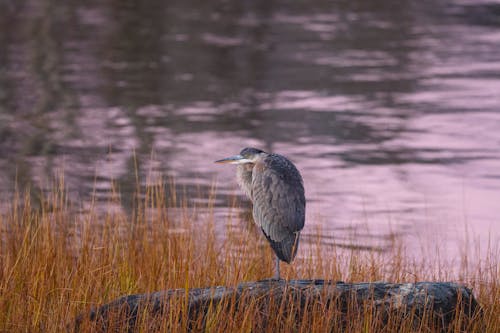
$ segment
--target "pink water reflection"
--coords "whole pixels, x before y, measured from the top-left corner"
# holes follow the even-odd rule
[[[37,6],[2,14],[0,91],[0,185],[3,197],[12,194],[16,181],[45,191],[52,185],[52,177],[63,169],[72,200],[85,204],[93,191],[105,203],[114,185],[123,192],[123,205],[112,209],[129,209],[135,186],[136,170],[144,183],[172,177],[188,192],[192,203],[202,203],[215,181],[217,185],[216,212],[221,232],[228,221],[230,198],[239,194],[232,169],[213,165],[214,160],[238,152],[247,145],[286,155],[297,164],[304,177],[308,203],[304,245],[321,229],[325,246],[354,246],[382,250],[391,244],[393,236],[402,238],[412,251],[421,251],[426,241],[443,244],[451,259],[458,254],[467,233],[477,235],[482,243],[500,238],[500,60],[497,6],[489,1],[402,2],[384,6],[356,0],[349,7],[339,3],[300,1],[282,7],[231,2],[221,7],[208,2],[202,6],[189,0],[171,5],[159,0],[137,5],[140,11],[114,2],[97,2],[89,4],[60,3],[60,11],[46,13]],[[76,13],[61,18],[58,13]]]

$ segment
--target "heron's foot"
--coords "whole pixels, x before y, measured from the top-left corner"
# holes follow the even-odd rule
[[[282,278],[270,277],[272,278],[268,278],[260,280],[258,281],[260,282],[273,282],[286,281],[286,280]]]

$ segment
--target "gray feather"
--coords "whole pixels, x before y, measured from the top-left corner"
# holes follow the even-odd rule
[[[291,162],[283,156],[275,154],[270,154],[256,164],[253,169],[252,177],[251,196],[253,203],[253,214],[255,222],[259,225],[270,242],[272,247],[280,259],[289,263],[295,256],[298,244],[299,231],[303,228],[305,219],[305,200],[303,182],[299,172]]]
[[[264,234],[269,242],[272,248],[276,254],[279,259],[288,263],[289,263],[294,259],[297,252],[298,247],[299,243],[300,232],[296,232],[289,235],[280,242],[273,241],[264,231]]]

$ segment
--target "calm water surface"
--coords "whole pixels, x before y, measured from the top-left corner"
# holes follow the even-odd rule
[[[1,0],[0,9],[0,195],[9,199],[16,183],[45,191],[54,175],[63,170],[72,199],[85,202],[94,190],[105,203],[114,179],[122,192],[125,210],[135,186],[135,164],[143,180],[158,174],[175,177],[178,185],[186,188],[193,202],[206,198],[205,192],[217,181],[216,217],[224,222],[231,195],[239,194],[232,167],[212,164],[214,160],[239,152],[242,147],[252,146],[286,155],[298,166],[304,177],[308,202],[305,238],[315,236],[320,225],[326,244],[383,248],[396,235],[406,235],[405,240],[418,247],[424,239],[438,240],[454,251],[461,247],[466,230],[472,230],[483,241],[500,239],[500,1],[469,0],[415,1],[339,1],[332,5],[322,1],[145,1]]]

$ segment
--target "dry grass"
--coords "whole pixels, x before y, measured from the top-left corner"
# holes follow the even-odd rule
[[[236,228],[226,221],[214,221],[211,203],[202,207],[189,206],[172,191],[161,186],[150,186],[137,200],[130,215],[112,209],[108,212],[98,214],[94,204],[84,213],[74,214],[76,208],[66,198],[63,184],[58,186],[34,208],[29,196],[15,195],[7,213],[0,216],[0,332],[62,332],[77,314],[126,294],[141,293],[174,288],[188,289],[216,285],[234,286],[243,281],[258,280],[272,276],[272,252],[254,228]],[[500,276],[498,244],[490,245],[487,256],[472,264],[464,257],[453,268],[447,269],[446,264],[433,257],[417,260],[412,259],[396,241],[391,251],[380,253],[340,249],[322,246],[319,240],[301,248],[301,255],[291,266],[283,265],[282,274],[286,279],[307,278],[319,278],[352,282],[367,281],[411,282],[429,280],[463,282],[473,289],[484,310],[483,321],[469,327],[471,332],[500,332]],[[389,318],[389,322],[383,325],[367,303],[364,317],[353,313],[342,331],[338,308],[333,305],[311,304],[312,311],[302,314],[298,326],[294,319],[298,314],[297,309],[284,309],[282,304],[274,304],[274,310],[265,315],[255,304],[250,303],[243,308],[231,309],[213,306],[204,327],[207,332],[233,331],[250,332],[254,331],[315,332],[332,331],[355,332],[434,332],[431,326],[414,327],[402,318]],[[154,324],[161,331],[184,331],[187,327],[185,299],[170,307],[169,314]],[[108,207],[119,205],[119,196],[116,192]],[[139,323],[140,331],[147,331],[149,323]],[[457,324],[450,332],[461,331]],[[213,192],[208,202],[213,202]]]

